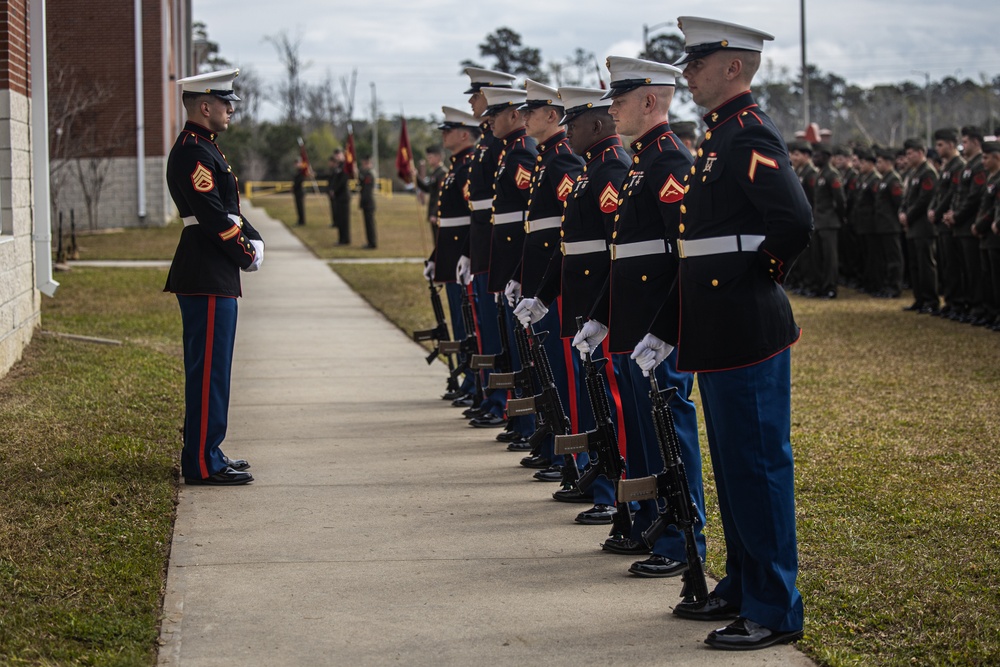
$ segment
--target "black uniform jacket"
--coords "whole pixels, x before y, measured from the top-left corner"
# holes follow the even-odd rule
[[[953,234],[957,236],[971,236],[971,226],[977,214],[980,202],[988,180],[988,175],[983,164],[981,152],[968,161],[961,174],[959,186],[952,207],[954,213],[955,223],[953,227]]]
[[[652,329],[653,334],[678,347],[677,368],[693,372],[730,369],[750,365],[768,359],[793,344],[800,334],[781,283],[792,263],[808,244],[812,226],[811,209],[790,163],[786,146],[772,121],[761,111],[748,90],[703,116],[709,130],[685,184],[690,186],[682,205],[678,278]],[[751,243],[763,237],[757,250],[686,257],[683,247],[685,241],[735,236],[738,243]]]
[[[814,200],[813,204],[814,214],[815,229],[840,229],[846,213],[846,193],[839,173],[834,167],[827,165],[820,173],[815,183]]]
[[[956,155],[944,166],[939,174],[934,193],[929,208],[935,212],[935,224],[939,229],[944,227],[943,219],[946,212],[950,209],[959,185],[961,174],[966,162],[960,156]]]
[[[560,131],[539,145],[529,193],[529,206],[525,228],[526,234],[519,276],[523,294],[535,294],[554,254],[558,251],[560,238],[560,227],[566,201],[573,189],[577,178],[583,170],[584,159],[572,153],[564,131]],[[545,228],[536,231],[535,224]]]
[[[463,254],[470,257],[472,274],[486,273],[489,269],[489,260],[491,237],[492,202],[494,195],[494,183],[500,155],[504,143],[495,137],[487,124],[482,123],[483,132],[478,142],[473,159],[469,160],[468,197],[471,214],[471,226],[469,236],[469,248]]]
[[[901,205],[901,211],[907,215],[906,238],[922,238],[936,236],[937,232],[935,227],[929,221],[927,215],[937,181],[937,173],[927,160],[911,174]]]
[[[217,135],[204,126],[188,121],[171,149],[167,163],[167,181],[169,192],[185,224],[168,275],[164,291],[187,295],[210,295],[236,297],[241,295],[240,270],[249,267],[257,255],[249,240],[261,240],[260,235],[241,214],[237,180],[215,140]]]
[[[561,292],[562,302],[561,335],[570,338],[576,333],[576,317],[587,318],[604,287],[610,271],[610,255],[607,249],[614,231],[614,217],[617,213],[621,186],[631,161],[617,134],[594,143],[582,156],[586,161],[583,172],[579,175],[566,202],[560,233],[561,237],[560,252],[554,254],[535,296],[550,307]],[[562,251],[567,243],[592,243],[605,246],[603,251],[576,254],[567,254]]]
[[[467,251],[470,226],[470,212],[467,199],[469,174],[468,165],[474,157],[474,148],[468,148],[451,156],[451,166],[440,185],[436,211],[437,224],[436,247],[430,259],[435,262],[434,281],[444,283],[456,281],[456,265],[463,253]],[[458,224],[464,219],[464,224]]]
[[[533,167],[537,156],[537,142],[526,135],[524,128],[519,128],[502,138],[503,147],[497,167],[492,212],[492,238],[489,254],[488,292],[495,293],[503,292],[506,285],[514,276],[521,259],[525,235],[524,224]]]
[[[631,352],[644,335],[649,331],[653,318],[663,305],[677,272],[677,260],[671,249],[678,236],[685,177],[689,174],[692,162],[691,154],[665,122],[651,129],[630,145],[635,156],[622,184],[612,241],[615,247],[613,251],[610,278],[592,313],[592,318],[609,325],[608,349],[612,353]],[[623,256],[632,244],[661,241],[662,251],[633,257]]]
[[[902,230],[898,218],[898,214],[902,200],[903,187],[898,174],[894,170],[882,175],[879,181],[873,186],[876,192],[875,205],[875,215],[873,223],[872,233],[887,234],[897,234]]]

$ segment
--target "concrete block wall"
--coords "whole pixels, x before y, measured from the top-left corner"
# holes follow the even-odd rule
[[[99,202],[96,229],[102,229],[139,226],[136,157],[131,157],[105,158],[107,171]],[[146,218],[142,224],[149,226],[162,226],[174,218],[176,211],[169,197],[165,180],[166,156],[153,156],[145,158],[146,208]],[[54,210],[53,231],[55,235],[59,211],[63,213],[64,233],[69,232],[69,210],[74,208],[77,230],[88,229],[88,221],[85,200],[79,181],[76,175],[77,165],[76,161],[69,161],[60,170],[58,192]],[[86,161],[82,161],[81,166],[87,171]]]

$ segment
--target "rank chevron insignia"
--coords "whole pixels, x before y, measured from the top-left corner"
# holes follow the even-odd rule
[[[753,183],[755,179],[756,171],[758,166],[761,165],[777,170],[779,168],[777,160],[765,156],[754,150],[752,154],[748,172],[749,180]]]
[[[675,203],[681,200],[684,194],[684,188],[672,173],[659,192],[659,197],[662,202],[667,203]]]
[[[599,198],[600,209],[605,213],[610,213],[618,209],[619,191],[609,182],[602,191]]]
[[[526,189],[530,186],[531,178],[531,172],[522,165],[518,165],[517,169],[514,176],[515,182],[519,189]]]
[[[556,193],[559,200],[565,202],[569,195],[573,191],[574,181],[568,174],[565,174],[556,189]]]
[[[214,181],[212,172],[201,163],[199,161],[196,167],[190,176],[193,187],[197,192],[204,193],[211,191],[214,187]]]

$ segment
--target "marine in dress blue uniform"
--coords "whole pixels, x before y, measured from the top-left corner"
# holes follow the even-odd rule
[[[557,90],[529,79],[526,83],[526,99],[520,109],[528,136],[536,140],[538,153],[532,171],[528,194],[528,209],[524,225],[525,237],[520,265],[505,291],[509,306],[515,307],[522,291],[535,292],[559,244],[559,234],[563,210],[576,178],[582,172],[583,160],[572,152],[560,123],[564,110]],[[575,433],[579,422],[578,408],[575,391],[571,394],[569,388],[575,385],[572,347],[561,337],[558,307],[536,322],[535,332],[547,332],[543,344],[562,405]],[[536,472],[533,478],[543,481],[561,481],[564,457],[554,455],[554,439],[550,436],[543,445],[539,457],[550,463],[550,467]],[[576,463],[582,468],[590,458],[585,454],[576,458]]]
[[[564,86],[557,91],[566,111],[562,121],[567,129],[567,138],[575,152],[585,160],[582,171],[576,178],[566,200],[559,232],[560,243],[538,285],[533,291],[530,284],[524,290],[525,297],[515,312],[523,325],[539,321],[555,312],[561,317],[560,330],[564,343],[569,343],[576,333],[576,318],[587,318],[604,285],[610,270],[609,245],[614,226],[613,218],[618,208],[618,191],[631,161],[621,142],[614,121],[606,111],[612,102],[602,99],[604,90]],[[615,509],[615,485],[602,474],[589,489],[561,489],[553,494],[553,499],[564,502],[586,502],[593,499],[593,507],[580,513],[575,521],[586,524],[611,523]],[[571,390],[575,396],[578,413],[577,432],[593,430],[596,424],[583,376],[582,362],[574,353],[572,375],[575,385]],[[605,385],[621,454],[625,455],[625,430],[622,421],[621,400],[613,373],[607,373]],[[593,359],[605,358],[605,350],[603,342],[592,354]]]
[[[518,108],[526,100],[526,91],[500,88],[484,88],[483,92],[487,103],[486,116],[497,139],[502,147],[498,159],[493,188],[491,235],[488,259],[487,291],[496,296],[498,309],[503,309],[503,319],[510,347],[509,354],[513,370],[520,370],[521,364],[514,336],[513,318],[507,307],[504,295],[505,288],[519,270],[525,235],[524,224],[526,217],[532,170],[537,154],[537,142],[526,134],[523,118]],[[534,416],[513,417],[512,430],[526,438],[534,431]],[[474,419],[472,425],[480,425]]]
[[[506,73],[471,67],[464,71],[470,78],[470,86],[466,91],[474,115],[481,120],[481,134],[473,158],[470,162],[468,183],[471,224],[468,239],[468,247],[460,259],[457,270],[460,284],[472,283],[475,300],[475,316],[481,354],[499,354],[501,347],[495,299],[487,289],[491,235],[492,207],[495,177],[502,145],[494,136],[488,122],[482,118],[487,106],[483,88],[510,88],[516,77]],[[482,418],[489,422],[503,423],[506,404],[506,392],[501,390],[487,391],[478,414],[469,416]],[[482,386],[487,388],[489,372],[483,372]]]
[[[808,244],[812,223],[811,210],[791,166],[785,144],[771,120],[759,109],[749,89],[767,34],[751,28],[696,17],[682,17],[677,21],[685,36],[684,74],[696,104],[711,110],[703,117],[708,131],[688,176],[678,239],[679,276],[651,330],[632,354],[643,367],[650,367],[675,345],[678,369],[697,372],[727,548],[726,574],[706,603],[681,603],[674,607],[674,615],[709,620],[738,617],[731,624],[710,633],[705,643],[719,649],[756,649],[801,638],[804,605],[795,584],[797,569],[793,466],[790,438],[790,347],[800,335],[781,282],[790,265]]]
[[[237,485],[253,481],[246,460],[231,460],[220,450],[227,431],[232,357],[237,323],[237,299],[241,294],[240,271],[256,271],[261,265],[264,247],[260,235],[241,214],[237,180],[215,140],[220,132],[227,130],[233,102],[240,99],[233,93],[233,82],[239,71],[234,69],[179,79],[188,119],[170,152],[167,163],[167,186],[184,225],[168,274],[165,291],[176,294],[182,315],[185,371],[185,403],[184,444],[181,458],[182,474],[187,484]]]
[[[671,250],[677,231],[684,189],[683,180],[691,165],[692,155],[669,127],[668,113],[678,69],[670,65],[614,56],[607,58],[612,82],[606,96],[614,101],[610,110],[621,131],[634,136],[632,164],[621,184],[610,249],[611,273],[585,327],[600,323],[608,333],[608,346],[623,404],[628,477],[637,478],[655,474],[663,470],[663,460],[653,422],[649,380],[628,356],[647,331],[676,276],[677,264]],[[704,505],[696,411],[690,397],[693,384],[692,374],[676,372],[672,359],[656,371],[660,385],[678,388],[670,400],[693,505],[698,508],[698,523],[695,529],[699,552],[704,559]],[[651,558],[631,564],[630,572],[639,576],[657,577],[681,575],[687,567],[684,535],[673,526],[653,546]],[[637,554],[649,551],[640,535],[658,518],[657,501],[640,501],[631,536],[610,536],[602,548],[615,553]]]
[[[442,133],[442,144],[451,153],[449,168],[439,186],[433,210],[433,224],[435,232],[435,247],[425,268],[425,276],[445,285],[454,340],[463,340],[467,335],[461,308],[462,290],[472,288],[458,283],[456,272],[458,261],[467,248],[471,218],[468,203],[469,165],[473,159],[475,151],[475,142],[481,133],[478,120],[470,114],[446,105],[442,110],[445,118],[438,128]],[[475,387],[472,375],[467,373],[459,390],[463,396],[471,394]]]

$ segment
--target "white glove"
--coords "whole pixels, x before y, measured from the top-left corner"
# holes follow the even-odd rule
[[[577,334],[573,338],[572,345],[578,349],[581,355],[581,358],[585,358],[587,354],[595,350],[606,337],[608,333],[608,327],[594,320],[588,320]]]
[[[637,364],[646,376],[672,352],[674,347],[651,334],[646,334],[642,340],[638,343],[631,355],[631,359],[635,360]]]
[[[425,261],[425,267],[423,273],[424,278],[428,280],[432,280],[435,270],[435,261]]]
[[[255,257],[250,266],[245,269],[246,272],[253,272],[258,270],[262,264],[264,252],[264,244],[262,240],[249,239],[250,243],[255,250]]]
[[[509,307],[514,307],[515,304],[521,296],[521,284],[514,280],[510,280],[507,284],[504,291]]]
[[[471,268],[471,261],[469,257],[463,255],[459,259],[456,268],[456,278],[459,283],[463,285],[467,285],[471,283],[472,279]]]
[[[529,327],[533,323],[537,322],[545,316],[549,310],[538,298],[525,298],[518,303],[514,310],[514,314],[525,328]]]

